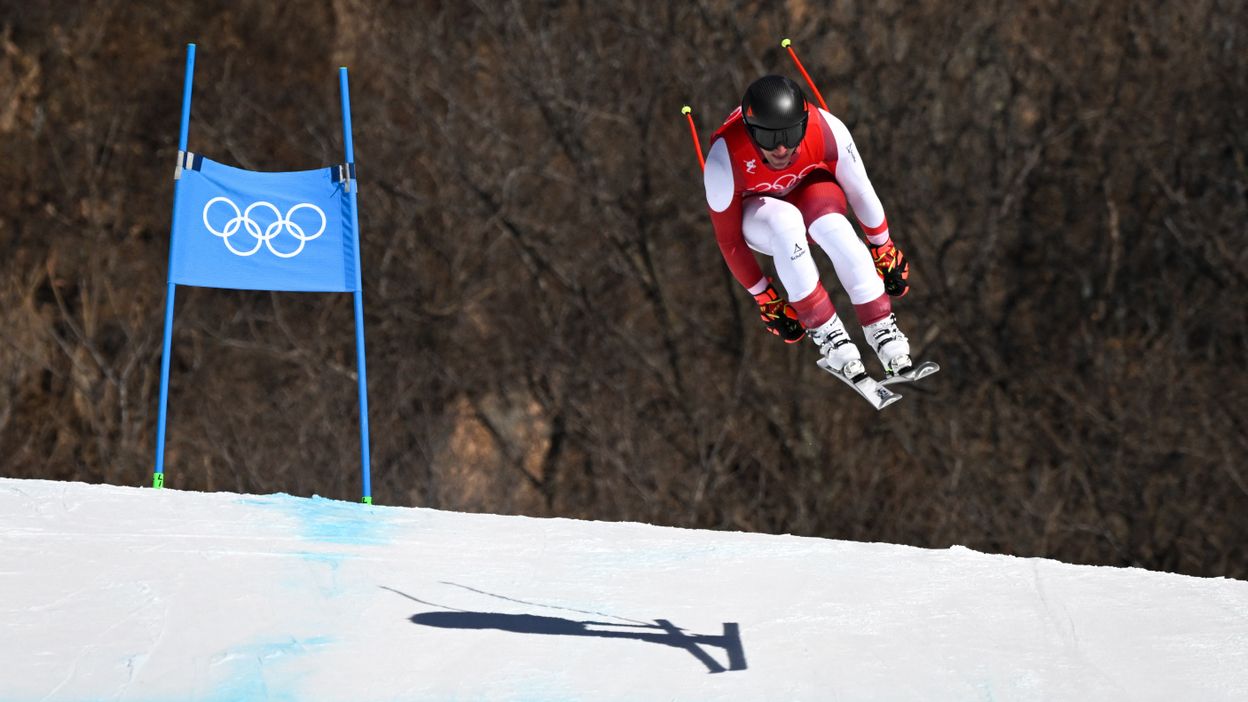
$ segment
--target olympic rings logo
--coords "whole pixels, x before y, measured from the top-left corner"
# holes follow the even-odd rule
[[[751,186],[747,190],[751,192],[758,192],[763,193],[772,192],[783,194],[794,187],[798,182],[812,171],[820,165],[818,163],[809,165],[796,174],[786,174],[781,176],[774,181],[769,183],[765,182]]]
[[[206,229],[212,234],[222,239],[229,251],[238,256],[245,257],[253,255],[263,246],[276,256],[283,258],[293,258],[303,251],[306,243],[320,237],[326,229],[327,217],[322,209],[311,203],[301,203],[293,206],[283,214],[277,206],[265,201],[258,201],[241,210],[233,201],[226,197],[219,196],[208,201],[203,210],[203,221]],[[227,221],[221,229],[214,228],[209,219],[209,211],[216,203],[223,203],[233,210],[233,217]],[[303,209],[310,209],[320,220],[319,228],[312,234],[306,234],[304,228],[293,220],[295,213]],[[284,230],[299,242],[293,251],[281,251],[272,243]],[[239,231],[242,227],[254,240],[254,246],[246,250],[235,248],[231,239]],[[262,229],[260,223],[250,216],[258,207],[272,212],[274,220]]]

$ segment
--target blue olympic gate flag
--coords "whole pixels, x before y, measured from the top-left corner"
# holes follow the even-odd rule
[[[173,222],[170,281],[181,285],[260,290],[350,292],[356,291],[354,232],[341,166],[286,173],[260,173],[229,167],[195,154],[184,154],[178,170],[178,195]]]
[[[361,447],[362,501],[371,504],[369,434],[358,216],[347,68],[339,69],[346,163],[340,165],[304,171],[269,173],[249,171],[221,164],[187,150],[195,52],[195,44],[188,44],[172,222],[161,375],[154,487],[163,487],[169,378],[176,285],[275,291],[352,292],[354,299]]]

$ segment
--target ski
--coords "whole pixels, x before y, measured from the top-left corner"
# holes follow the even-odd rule
[[[852,378],[832,368],[826,358],[821,358],[816,364],[822,369],[851,387],[874,407],[877,411],[900,400],[902,396],[894,392],[864,372],[860,373]]]
[[[931,361],[926,361],[887,377],[877,383],[884,386],[913,382],[934,374],[940,370],[939,365]]]

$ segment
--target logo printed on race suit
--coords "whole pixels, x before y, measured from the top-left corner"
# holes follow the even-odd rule
[[[748,174],[754,174],[757,167],[757,159],[751,159],[746,161],[745,162],[744,166]]]
[[[796,244],[793,252],[790,258],[791,261],[795,261],[805,255],[806,251],[800,244]]]
[[[790,190],[803,178],[820,165],[818,162],[807,166],[797,173],[786,174],[769,183],[762,183],[754,185],[748,188],[746,192],[767,193],[774,193],[782,195]]]
[[[257,253],[262,245],[279,258],[293,258],[302,252],[306,244],[322,235],[327,227],[327,219],[323,210],[314,204],[305,202],[294,205],[283,214],[278,207],[268,201],[256,201],[243,210],[227,197],[219,196],[208,201],[203,210],[203,222],[208,232],[222,239],[229,252],[241,257],[247,257]],[[210,220],[209,211],[218,203],[224,203],[233,213],[220,229],[216,228]],[[315,233],[307,234],[303,226],[294,220],[295,213],[307,208],[315,214],[301,218],[305,224],[310,224],[312,219],[319,216],[320,224]],[[243,228],[255,243],[250,249],[241,249],[234,246],[231,239]],[[283,233],[287,233],[299,243],[293,250],[283,251],[272,243]],[[273,220],[262,229],[260,223],[251,215],[258,207],[272,214]],[[220,213],[223,209],[218,206],[214,212]]]

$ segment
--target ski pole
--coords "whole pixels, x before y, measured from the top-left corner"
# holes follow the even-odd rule
[[[705,160],[701,150],[700,143],[692,115],[692,110],[690,106],[686,105],[682,108],[682,113],[687,118],[692,138],[696,149],[700,166],[704,171],[705,167]]]
[[[786,49],[799,70],[814,93],[820,105],[825,111],[829,111],[826,103],[820,92],[794,51],[791,40],[786,38],[781,41],[781,46]]]

